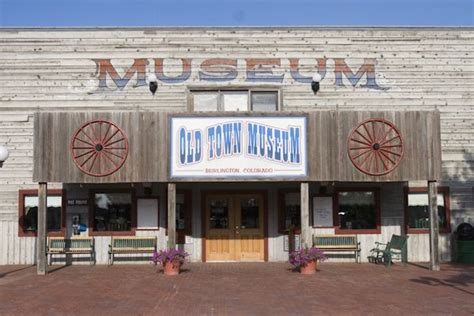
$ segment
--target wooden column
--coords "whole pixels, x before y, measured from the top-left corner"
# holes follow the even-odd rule
[[[168,226],[168,248],[176,248],[176,184],[172,183],[168,183],[168,219],[167,228]]]
[[[305,182],[306,183],[301,183],[301,238],[301,246],[304,248],[312,246],[312,233],[311,229],[309,225],[309,208],[310,210],[309,203],[309,183]]]
[[[36,252],[37,274],[40,275],[47,275],[47,266],[46,247],[47,227],[46,223],[47,201],[47,183],[39,183],[38,196],[37,228]]]
[[[439,223],[438,218],[437,195],[437,181],[428,181],[428,195],[430,215],[429,217],[430,221],[430,228],[429,232],[430,242],[430,270],[436,271],[440,271],[439,258]]]

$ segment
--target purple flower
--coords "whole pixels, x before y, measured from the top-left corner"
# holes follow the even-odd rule
[[[180,264],[184,264],[186,260],[184,259],[190,255],[182,249],[165,249],[157,252],[155,251],[152,256],[151,261],[156,264],[158,263],[163,264],[167,261],[174,262],[179,260]]]
[[[294,251],[290,253],[290,256],[289,263],[296,267],[304,266],[310,262],[313,261],[323,261],[327,259],[327,258],[324,253],[321,249],[314,247],[310,247],[312,248],[305,248],[297,250]]]

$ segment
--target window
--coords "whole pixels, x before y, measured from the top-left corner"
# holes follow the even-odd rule
[[[337,222],[336,225],[336,232],[342,233],[346,232],[357,233],[380,233],[380,211],[379,194],[378,190],[350,189],[351,190],[339,189],[336,193],[336,199],[335,212],[334,216]]]
[[[38,198],[38,190],[19,190],[19,236],[36,236],[37,230]],[[47,190],[47,207],[46,222],[48,234],[52,236],[57,235],[63,235],[65,230],[64,220],[65,200],[65,194],[63,190]]]
[[[429,229],[429,212],[427,188],[409,188],[406,197],[406,205],[405,220],[408,233],[428,233]],[[445,187],[439,187],[438,190],[437,200],[438,204],[438,214],[439,228],[441,232],[449,232],[450,227],[449,192],[449,188]]]
[[[185,190],[183,191],[179,190],[176,195],[176,220],[177,242],[179,244],[185,244],[185,235],[192,235],[192,230],[191,201],[191,191]]]
[[[121,232],[125,235],[133,234],[132,229],[136,228],[136,219],[135,198],[133,192],[130,190],[123,190],[119,191],[92,191],[91,196],[92,202],[91,200],[92,213],[90,217],[90,226],[92,227],[92,231],[97,235],[101,235],[101,231],[105,235],[110,235],[110,232]]]
[[[301,227],[301,206],[300,191],[296,189],[294,190],[279,190],[279,229],[280,233],[287,233],[287,230],[291,225],[295,227],[296,233],[300,233]]]
[[[192,91],[192,110],[195,111],[276,111],[279,109],[278,104],[278,91],[241,90],[215,90],[213,91]]]

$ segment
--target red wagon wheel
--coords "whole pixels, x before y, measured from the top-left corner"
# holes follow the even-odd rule
[[[120,169],[127,157],[129,149],[127,136],[117,125],[111,122],[103,120],[95,120],[86,123],[75,132],[72,138],[70,148],[74,162],[81,171],[89,175],[99,177],[110,175]]]
[[[394,170],[402,160],[404,152],[403,141],[401,134],[394,124],[384,119],[368,119],[357,126],[351,133],[348,140],[348,154],[351,161],[356,168],[363,173],[373,176],[379,176],[387,174]]]

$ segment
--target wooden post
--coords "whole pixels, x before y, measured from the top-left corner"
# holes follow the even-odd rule
[[[440,271],[439,258],[439,223],[438,218],[437,195],[437,181],[428,181],[428,190],[429,210],[430,228],[429,232],[430,242],[430,270],[436,271]]]
[[[168,248],[176,248],[176,184],[172,183],[168,183],[168,219]]]
[[[38,201],[37,224],[37,238],[36,251],[37,261],[36,259],[37,267],[37,275],[47,275],[47,267],[46,246],[47,226],[46,222],[47,216],[46,217],[47,207],[47,183],[39,182],[38,197]]]
[[[301,183],[301,245],[303,248],[312,247],[312,233],[309,224],[309,185],[306,181],[305,183]]]

